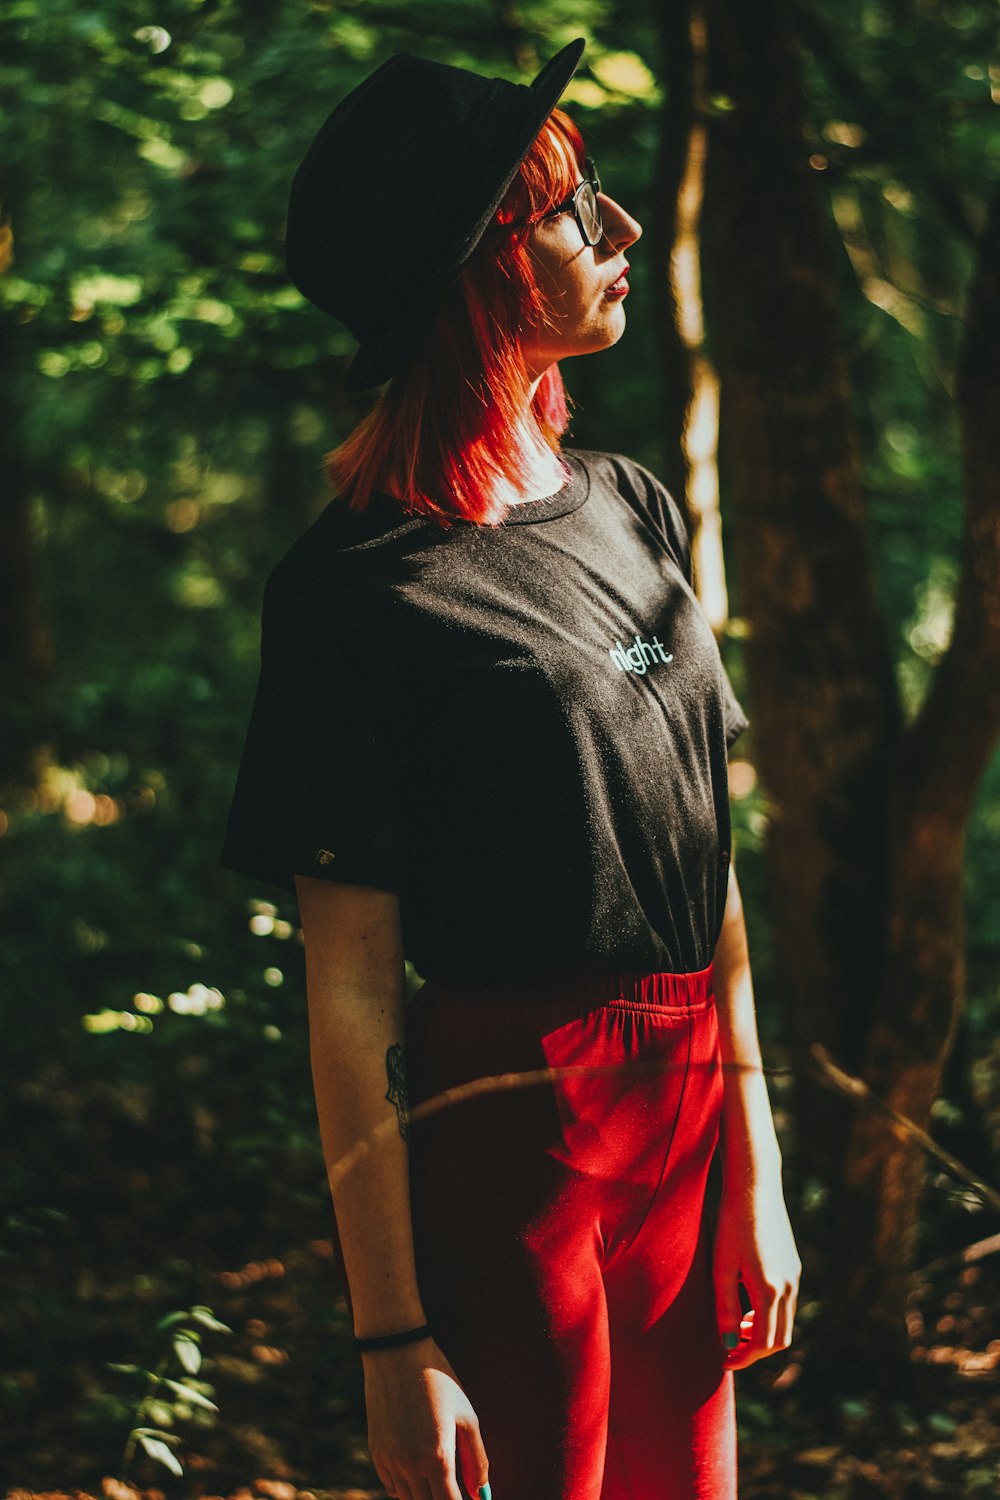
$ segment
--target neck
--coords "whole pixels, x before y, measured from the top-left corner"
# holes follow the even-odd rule
[[[527,460],[528,477],[523,488],[517,488],[500,475],[495,487],[495,496],[508,504],[525,503],[552,495],[565,485],[565,475],[558,455],[545,445],[540,448],[537,439],[532,437],[534,422],[531,412],[531,405],[542,378],[543,372],[530,378],[525,390],[522,413],[516,428],[514,441],[518,443]]]
[[[525,503],[552,495],[565,485],[565,477],[559,456],[546,445],[539,446],[538,439],[532,440],[530,416],[525,415],[518,425],[514,438],[526,460],[526,477],[519,487],[514,485],[504,476],[498,476],[494,488],[495,497],[507,504]]]

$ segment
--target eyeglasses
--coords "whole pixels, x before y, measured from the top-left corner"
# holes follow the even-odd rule
[[[594,160],[588,157],[585,164],[586,177],[564,201],[541,216],[537,222],[572,211],[586,246],[596,246],[604,235],[603,221],[597,195],[601,192],[601,185]],[[506,229],[519,227],[528,222],[527,217],[496,227]]]

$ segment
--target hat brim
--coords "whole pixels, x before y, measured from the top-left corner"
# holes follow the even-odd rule
[[[441,272],[432,289],[422,288],[407,305],[401,307],[391,330],[379,338],[366,340],[357,351],[345,375],[344,388],[352,392],[382,385],[396,373],[402,360],[419,344],[444,289],[468,260],[496,212],[543,125],[576,72],[587,42],[578,37],[547,62],[524,93],[523,104],[508,127],[503,174],[494,178],[487,202],[478,208],[472,223],[463,224],[461,235],[451,247],[445,247],[441,257]]]

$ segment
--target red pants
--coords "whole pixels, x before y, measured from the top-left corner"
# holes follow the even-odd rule
[[[724,1367],[710,1271],[712,1208],[707,1178],[719,1131],[723,1088],[711,967],[695,973],[564,975],[536,985],[471,987],[429,980],[408,1007],[405,1043],[411,1108],[445,1090],[486,1076],[579,1066],[581,1073],[519,1087],[499,1087],[411,1122],[409,1134],[414,1235],[419,1287],[429,1322],[480,1418],[495,1500],[735,1500],[737,1465],[733,1372]]]

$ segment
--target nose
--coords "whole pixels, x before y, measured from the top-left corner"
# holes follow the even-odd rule
[[[630,215],[613,198],[602,192],[599,197],[604,234],[603,239],[610,242],[613,252],[616,253],[636,242],[641,236],[643,231],[640,223]]]

